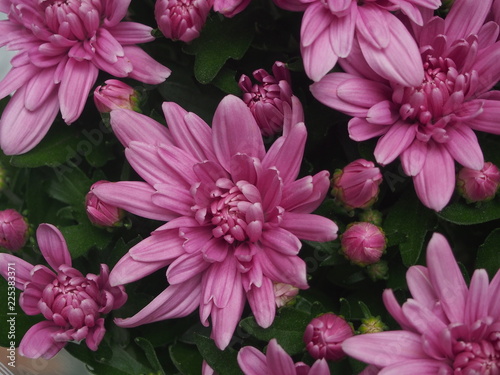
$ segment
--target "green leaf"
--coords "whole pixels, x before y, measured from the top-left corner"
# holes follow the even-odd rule
[[[83,171],[76,166],[64,170],[56,171],[56,178],[53,179],[48,191],[48,194],[55,199],[72,206],[78,210],[85,210],[84,201],[85,203],[85,196],[88,192],[93,182],[87,177]]]
[[[500,268],[500,228],[497,228],[490,233],[483,244],[479,247],[476,260],[476,268],[482,268],[486,269],[491,278],[495,275]]]
[[[11,165],[18,167],[24,167],[31,168],[43,166],[57,167],[58,165],[63,164],[81,157],[77,153],[77,146],[79,141],[76,127],[68,127],[66,124],[56,123],[40,143],[33,149],[25,154],[12,156],[10,160]]]
[[[194,335],[194,339],[199,351],[204,359],[213,370],[222,375],[241,375],[242,373],[237,362],[237,352],[233,349],[229,347],[222,351],[218,349],[213,340],[200,334]]]
[[[273,323],[269,328],[265,329],[259,326],[253,317],[245,318],[240,322],[240,326],[250,334],[255,337],[261,340],[266,341],[276,338],[279,344],[291,355],[298,354],[304,350],[303,335],[306,327],[312,318],[310,313],[287,307],[282,307],[276,316]]]
[[[146,357],[150,364],[152,369],[159,375],[166,375],[159,361],[155,350],[152,344],[146,339],[138,336],[135,340],[136,344],[144,351]]]
[[[462,201],[454,203],[448,206],[440,212],[438,214],[439,217],[451,223],[462,225],[471,225],[478,224],[500,219],[500,201],[496,200],[493,200],[488,202],[484,202],[477,204],[467,204]]]
[[[423,206],[413,193],[407,192],[396,203],[389,212],[383,226],[384,231],[386,232],[388,237],[392,237],[400,239],[399,248],[404,265],[408,267],[417,263],[423,248],[426,235],[436,224],[436,218],[433,211]]]
[[[76,258],[85,255],[94,246],[101,250],[105,248],[109,243],[112,237],[112,235],[104,230],[95,227],[89,222],[72,226],[68,226],[59,228],[66,240],[72,258]]]
[[[196,375],[201,374],[202,364],[202,358],[196,346],[178,342],[173,345],[169,347],[169,353],[172,361],[178,370],[184,375]]]
[[[217,75],[228,59],[241,59],[249,48],[254,36],[253,20],[246,14],[240,14],[232,18],[216,17],[209,18],[206,23],[199,38],[195,39],[191,44],[185,47],[185,52],[195,55],[195,60],[194,71],[196,79],[201,83],[206,84],[211,82]]]

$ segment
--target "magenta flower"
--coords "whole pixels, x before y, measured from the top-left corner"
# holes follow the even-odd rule
[[[343,318],[331,313],[327,313],[314,318],[307,326],[303,338],[309,353],[314,359],[338,360],[346,356],[341,346],[343,341],[354,335],[353,328]]]
[[[253,76],[259,83],[253,85],[250,77],[243,75],[240,77],[239,86],[243,92],[243,100],[251,110],[264,137],[265,136],[270,136],[281,131],[285,126],[285,134],[289,127],[296,123],[304,121],[303,108],[298,98],[294,96],[291,87],[291,80],[290,73],[283,62],[275,62],[272,68],[273,76],[263,69],[259,69],[253,72]]]
[[[170,74],[170,70],[154,60],[135,44],[152,41],[151,28],[134,22],[119,22],[125,17],[130,0],[3,0],[0,11],[8,14],[8,20],[0,22],[0,45],[19,52],[11,61],[12,68],[0,84],[0,99],[16,91],[3,113],[0,125],[0,146],[6,155],[25,153],[37,145],[44,136],[60,110],[64,121],[69,124],[79,118],[100,69],[116,77],[129,77],[145,83],[156,84],[163,82]]]
[[[20,213],[13,209],[8,209],[0,211],[0,247],[12,251],[16,251],[21,249],[25,245],[28,238],[29,228],[27,221]]]
[[[88,274],[84,276],[71,266],[71,258],[64,238],[57,228],[49,224],[41,224],[37,230],[36,236],[41,251],[47,262],[56,272],[43,265],[33,265],[17,257],[7,254],[0,254],[0,274],[10,282],[11,271],[15,273],[15,286],[22,291],[19,302],[20,306],[27,315],[43,314],[47,320],[37,323],[28,330],[19,345],[19,354],[31,358],[51,358],[56,354],[69,342],[79,343],[85,339],[87,347],[95,352],[105,333],[103,315],[122,306],[126,302],[127,296],[122,286],[111,287],[108,281],[108,266],[101,263],[100,275]]]
[[[349,355],[379,368],[381,374],[432,375],[436,374],[451,375],[492,375],[500,373],[500,271],[489,284],[487,272],[483,269],[474,271],[469,288],[466,284],[449,245],[443,236],[436,233],[430,240],[427,250],[427,267],[411,266],[407,273],[407,282],[413,298],[407,300],[401,308],[391,290],[386,290],[383,295],[385,306],[404,330],[392,331],[360,335],[346,340],[342,346],[345,352]]]
[[[121,208],[114,206],[102,201],[94,194],[93,190],[101,184],[108,182],[109,181],[101,180],[93,184],[86,196],[85,201],[87,216],[92,223],[99,226],[108,227],[118,226],[123,218],[124,212]]]
[[[423,204],[439,212],[449,201],[455,188],[455,169],[454,160],[466,167],[479,170],[483,167],[483,155],[473,130],[479,130],[500,135],[497,117],[500,107],[497,91],[489,91],[500,79],[500,65],[496,63],[500,49],[500,44],[497,40],[497,25],[491,22],[483,25],[491,5],[491,0],[476,2],[465,0],[456,0],[445,20],[434,16],[421,28],[416,27],[416,40],[422,52],[418,62],[425,70],[425,77],[417,86],[405,87],[394,81],[387,81],[368,68],[359,54],[351,55],[344,65],[347,73],[332,73],[310,87],[313,95],[324,104],[353,116],[349,123],[349,134],[352,139],[360,142],[381,135],[374,152],[377,162],[383,165],[389,164],[399,156],[405,173],[413,177],[416,192]]]
[[[225,16],[230,18],[244,10],[249,4],[251,0],[214,0],[213,7],[214,11],[218,12]]]
[[[342,170],[337,170],[332,179],[332,194],[339,203],[343,204],[346,208],[350,210],[354,208],[367,208],[373,205],[378,198],[379,190],[379,186],[382,181],[382,175],[379,168],[377,168],[373,162],[363,159],[359,159],[350,163]]]
[[[500,172],[497,166],[490,162],[486,162],[481,170],[475,170],[465,167],[461,168],[457,176],[457,188],[459,192],[467,201],[472,202],[486,201],[493,199],[500,185]]]
[[[268,327],[273,321],[276,307],[273,282],[281,282],[303,289],[308,287],[305,262],[297,256],[301,246],[300,240],[327,241],[336,239],[337,225],[327,218],[310,214],[323,200],[328,190],[329,176],[327,170],[297,180],[306,138],[306,128],[302,122],[292,126],[286,137],[279,137],[266,153],[260,131],[248,107],[238,97],[226,96],[216,110],[211,128],[195,114],[189,113],[174,103],[163,103],[168,129],[146,116],[127,110],[111,111],[111,123],[116,135],[125,146],[128,161],[146,182],[128,181],[99,185],[93,192],[104,201],[146,218],[169,221],[131,249],[112,270],[109,280],[115,285],[136,281],[169,264],[167,278],[170,286],[147,306],[133,317],[116,322],[122,327],[132,327],[151,322],[188,315],[199,306],[201,322],[207,326],[209,316],[213,325],[212,336],[220,349],[228,345],[247,299],[260,327]]]
[[[214,1],[215,0],[157,0],[155,6],[155,18],[159,28],[165,37],[174,40],[180,40],[185,42],[189,42],[198,37],[205,23]]]
[[[365,222],[357,222],[349,225],[341,237],[341,241],[342,251],[345,257],[355,264],[362,266],[364,266],[378,262],[385,251],[386,245],[386,238],[381,228],[371,223]]]
[[[355,41],[359,44],[362,54],[372,69],[381,76],[404,85],[416,86],[424,77],[423,69],[417,60],[419,53],[417,45],[400,20],[391,12],[400,10],[414,22],[421,25],[423,20],[420,8],[435,9],[441,4],[441,0],[370,0],[366,1],[348,0],[327,1],[323,0],[273,0],[277,5],[285,9],[295,11],[305,11],[302,21],[300,41],[301,52],[306,73],[313,81],[318,81],[335,66],[339,58],[346,58],[351,52]]]
[[[239,352],[237,358],[239,366],[245,375],[261,375],[265,374],[280,375],[330,375],[330,371],[327,363],[325,359],[318,359],[311,367],[304,363],[300,362],[294,364],[293,360],[277,342],[276,339],[272,339],[267,346],[266,355],[255,348],[250,346],[243,347]]]
[[[138,111],[139,93],[128,85],[121,81],[113,79],[105,80],[105,84],[97,87],[94,91],[94,103],[100,113],[108,113],[114,109],[124,108]]]

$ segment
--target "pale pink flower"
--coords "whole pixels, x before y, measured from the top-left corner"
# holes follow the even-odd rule
[[[100,69],[116,77],[129,77],[145,83],[156,84],[163,82],[170,74],[170,70],[154,60],[135,44],[153,41],[150,27],[135,22],[120,22],[126,15],[130,0],[3,0],[0,5],[0,11],[8,14],[8,20],[0,22],[0,45],[19,52],[11,61],[12,69],[0,83],[0,99],[16,91],[4,111],[0,123],[0,146],[6,155],[25,153],[37,145],[47,132],[60,109],[64,121],[69,124],[77,120],[82,112],[89,93],[93,86]]]
[[[237,359],[241,369],[245,375],[262,375],[266,374],[279,375],[330,375],[330,371],[327,363],[325,359],[318,359],[311,367],[303,362],[294,363],[293,360],[278,343],[276,339],[272,339],[269,343],[265,354],[253,347],[247,346],[240,349]]]
[[[308,288],[305,262],[297,256],[301,246],[300,240],[328,241],[336,238],[337,226],[330,219],[309,213],[319,206],[327,193],[329,173],[325,171],[296,180],[300,169],[307,133],[303,123],[292,125],[287,136],[279,137],[266,153],[260,130],[249,109],[242,100],[234,96],[228,96],[218,105],[211,128],[195,114],[187,112],[175,103],[163,103],[163,109],[169,129],[143,115],[127,110],[111,111],[111,124],[116,135],[126,147],[125,153],[130,164],[146,182],[126,181],[99,185],[93,192],[103,200],[140,216],[168,222],[130,250],[113,269],[110,276],[111,283],[116,285],[136,281],[170,264],[167,273],[169,287],[135,316],[116,322],[122,327],[132,327],[151,322],[188,315],[199,306],[201,322],[206,326],[211,316],[213,338],[220,349],[227,346],[238,323],[247,299],[260,327],[268,327],[273,321],[276,308],[273,282],[282,282],[303,289]]]
[[[299,292],[298,288],[292,285],[278,282],[279,283],[273,283],[273,287],[275,296],[275,303],[278,308],[284,306],[288,304],[295,299]]]
[[[500,172],[497,166],[490,162],[486,162],[481,170],[475,170],[465,167],[461,168],[457,176],[457,188],[460,194],[470,202],[475,202],[491,200],[495,196],[500,184]]]
[[[332,313],[325,313],[311,320],[306,328],[303,339],[306,345],[306,349],[314,359],[338,360],[346,356],[341,346],[343,341],[354,335],[353,327],[343,318]]]
[[[40,251],[53,270],[43,265],[34,266],[20,258],[7,254],[0,254],[0,273],[5,279],[10,281],[11,271],[15,273],[15,287],[23,291],[20,296],[19,304],[27,315],[43,314],[46,320],[36,324],[27,331],[19,344],[19,354],[29,358],[51,358],[70,342],[80,343],[84,339],[88,348],[96,351],[105,333],[104,315],[126,303],[127,296],[122,286],[111,287],[108,281],[108,265],[101,264],[100,275],[88,274],[84,276],[77,270],[71,266],[71,258],[64,238],[57,228],[49,224],[42,224],[38,227],[36,235]]]
[[[373,162],[362,159],[358,159],[348,164],[344,169],[336,171],[332,179],[332,194],[338,202],[344,205],[347,209],[360,208],[368,208],[377,200],[379,192],[379,186],[382,181],[382,175],[379,168],[375,167]]]
[[[120,80],[110,79],[105,81],[104,85],[98,86],[94,91],[94,102],[97,108],[100,113],[108,113],[112,110],[121,108],[134,110],[138,111],[139,93],[130,86]]]
[[[16,251],[21,249],[25,245],[28,238],[29,228],[27,221],[19,212],[13,209],[8,209],[0,211],[0,247],[12,251]]]
[[[349,225],[342,235],[341,238],[341,243],[342,251],[345,257],[355,264],[362,266],[364,266],[378,262],[385,251],[386,245],[386,238],[381,228],[371,223],[365,222],[357,222]]]
[[[165,37],[174,40],[180,40],[185,42],[189,42],[198,37],[205,23],[214,1],[215,0],[157,0],[155,6],[155,18],[159,28]]]
[[[100,185],[109,181],[101,180],[93,184],[86,196],[85,201],[87,216],[92,223],[99,226],[107,227],[111,227],[119,225],[124,215],[124,211],[120,208],[102,201],[94,194],[93,190]]]
[[[304,122],[304,116],[302,106],[298,98],[294,96],[292,90],[290,73],[283,62],[275,62],[272,68],[273,76],[263,69],[259,69],[253,72],[253,76],[259,83],[253,84],[249,76],[243,75],[240,77],[239,86],[243,92],[243,100],[251,110],[261,130],[263,136],[270,136],[281,131],[285,128],[285,134],[289,127],[299,122]]]
[[[414,22],[420,25],[424,22],[420,9],[424,7],[426,11],[438,8],[441,0],[369,0],[365,1],[351,0],[273,0],[277,5],[285,9],[295,11],[305,11],[302,19],[300,41],[301,52],[306,73],[313,81],[318,81],[335,66],[339,58],[345,58],[351,53],[354,41],[357,41],[366,60],[373,70],[383,77],[404,85],[417,86],[424,76],[423,69],[416,59],[419,55],[418,47],[403,23],[391,12],[400,10]]]
[[[344,341],[342,347],[348,355],[375,366],[380,369],[380,374],[431,375],[492,375],[500,373],[500,271],[489,284],[487,272],[483,269],[474,271],[468,288],[448,243],[442,235],[435,233],[430,241],[427,250],[427,266],[411,266],[407,273],[408,286],[413,297],[400,306],[391,290],[386,290],[383,295],[385,306],[404,330],[359,335]]]
[[[214,0],[213,7],[214,11],[218,12],[225,16],[230,18],[244,10],[249,4],[251,0]]]
[[[473,129],[500,135],[500,127],[497,120],[500,109],[500,91],[488,91],[500,80],[500,66],[497,62],[500,54],[500,44],[497,40],[499,29],[497,24],[492,22],[483,24],[491,5],[491,0],[477,2],[469,0],[456,0],[445,20],[434,16],[421,28],[414,26],[416,40],[422,53],[417,62],[425,69],[425,77],[417,86],[405,87],[394,81],[385,80],[368,67],[359,53],[350,56],[343,65],[347,73],[332,73],[310,87],[313,95],[324,104],[353,116],[348,125],[350,137],[359,142],[381,135],[374,152],[377,162],[384,166],[399,157],[406,174],[413,177],[416,192],[423,204],[439,212],[449,202],[455,187],[455,161],[469,168],[479,170],[483,167],[483,155]]]

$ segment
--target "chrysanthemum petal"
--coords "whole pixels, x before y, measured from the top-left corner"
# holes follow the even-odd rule
[[[61,327],[57,326],[53,321],[42,321],[32,326],[24,335],[19,346],[19,354],[29,358],[40,358],[49,359],[56,355],[66,344],[66,342],[56,342],[53,337],[53,335],[61,331]]]
[[[297,236],[299,238],[303,240],[315,241],[322,242],[336,240],[338,228],[334,222],[322,216],[306,213],[286,212],[283,216],[283,220],[280,227],[283,228]]]
[[[373,124],[362,118],[355,117],[350,120],[348,124],[348,129],[350,138],[356,141],[363,141],[386,134],[392,127],[385,125],[379,125]]]
[[[309,46],[301,46],[301,53],[304,65],[305,72],[309,78],[316,82],[320,80],[334,67],[338,60],[338,56],[335,54],[331,45],[330,36],[327,32],[319,35],[317,39]]]
[[[124,46],[123,49],[126,57],[132,64],[133,70],[129,73],[129,77],[148,84],[159,84],[165,81],[171,74],[171,70],[156,61],[139,47],[135,46]]]
[[[247,375],[261,375],[267,373],[267,367],[266,356],[261,352],[255,348],[250,346],[246,346],[241,349],[238,353],[237,360],[240,367],[243,372]]]
[[[266,358],[267,362],[268,372],[274,375],[289,375],[295,373],[295,366],[293,361],[289,355],[285,351],[277,342],[276,339],[272,339],[269,343],[266,354]]]
[[[185,252],[182,246],[184,241],[178,234],[178,229],[166,230],[168,231],[155,232],[150,236],[144,239],[129,250],[129,255],[135,260],[141,262],[154,262],[158,261],[162,262],[166,261],[170,261],[177,258],[185,253]]]
[[[386,165],[394,160],[414,141],[417,127],[416,125],[411,125],[402,121],[398,121],[390,127],[390,128],[384,136],[380,138],[374,151],[375,159],[382,165]]]
[[[377,374],[382,375],[399,375],[403,374],[408,375],[426,375],[447,374],[451,374],[452,369],[442,361],[440,361],[429,359],[420,359],[418,360],[407,360],[384,368]]]
[[[9,264],[15,264],[15,286],[17,289],[24,290],[24,284],[32,279],[30,274],[34,266],[22,259],[10,254],[4,253],[0,253],[0,275],[8,281]]]
[[[484,162],[483,154],[482,152],[476,136],[469,126],[462,125],[458,125],[449,128],[447,132],[449,136],[449,140],[444,145],[452,157],[458,162],[464,166],[472,169],[479,170],[483,168]]]
[[[166,266],[172,261],[168,260],[153,262],[144,262],[133,259],[131,255],[128,253],[121,258],[111,271],[109,277],[109,281],[112,286],[122,285],[136,281],[141,279]]]
[[[138,44],[147,42],[155,40],[152,34],[152,28],[146,25],[134,22],[121,22],[116,25],[108,29],[108,30],[118,42],[124,45],[131,44]]]
[[[71,266],[72,264],[71,257],[65,240],[61,232],[54,225],[48,224],[40,224],[36,232],[37,241],[41,252],[48,263],[54,270],[58,270],[60,265],[64,265]]]
[[[474,34],[478,32],[490,10],[491,6],[492,0],[485,0],[478,3],[471,1],[457,1],[450,10],[445,19],[445,35],[457,40],[468,37],[470,34]]]
[[[274,319],[276,310],[276,305],[272,281],[264,277],[262,281],[262,285],[259,287],[252,285],[246,295],[249,303],[257,323],[263,328],[268,328],[272,323]]]

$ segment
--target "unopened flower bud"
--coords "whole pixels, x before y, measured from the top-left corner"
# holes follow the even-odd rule
[[[174,40],[180,40],[186,42],[190,42],[199,36],[201,30],[205,24],[208,15],[213,4],[213,0],[157,0],[155,7],[155,18],[159,28],[165,37]]]
[[[284,306],[288,304],[298,295],[299,289],[289,284],[281,283],[274,283],[273,285],[276,305],[278,308]]]
[[[87,215],[90,221],[94,224],[100,226],[107,227],[118,226],[121,222],[124,215],[124,211],[116,206],[109,204],[101,200],[93,193],[93,189],[97,186],[107,181],[102,180],[93,184],[90,189],[86,196],[86,209]]]
[[[365,222],[358,222],[349,225],[341,237],[341,241],[342,251],[346,258],[350,260],[353,263],[362,266],[375,263],[379,261],[386,248],[386,238],[383,232],[380,228],[373,224]]]
[[[326,313],[312,320],[306,328],[303,339],[306,344],[306,348],[310,354],[315,359],[338,360],[346,356],[341,346],[342,342],[354,334],[352,326],[342,318],[332,313]]]
[[[379,316],[375,317],[374,316],[370,316],[370,317],[363,318],[361,321],[362,323],[359,328],[358,331],[363,334],[370,333],[374,333],[381,332],[387,329],[387,326],[384,324]]]
[[[386,261],[382,260],[381,261],[368,265],[365,270],[370,278],[374,281],[380,280],[384,280],[388,279],[388,275],[389,269],[388,264]]]
[[[16,251],[21,249],[25,245],[28,238],[29,227],[25,218],[20,213],[13,209],[7,209],[0,212],[0,247],[12,251]]]
[[[105,85],[98,86],[94,92],[94,102],[100,113],[107,113],[115,109],[128,109],[136,111],[140,111],[138,106],[139,98],[139,93],[128,85],[118,80],[110,79],[105,81]]]
[[[465,167],[460,170],[457,177],[457,184],[458,192],[469,202],[487,201],[492,199],[495,195],[498,189],[500,181],[500,171],[492,162],[486,162],[481,170],[475,170]]]
[[[290,73],[283,62],[276,62],[273,66],[273,76],[263,69],[257,70],[253,72],[253,76],[258,83],[252,84],[251,78],[243,74],[239,81],[239,86],[243,92],[243,100],[250,109],[260,128],[263,136],[270,136],[281,131],[287,123],[290,125],[303,121],[303,110],[299,100],[292,94]]]
[[[342,204],[348,209],[359,208],[368,208],[377,200],[379,191],[379,186],[382,181],[382,177],[379,168],[375,167],[373,162],[362,159],[358,159],[350,163],[342,170],[335,171],[332,181],[332,194],[338,202]]]

